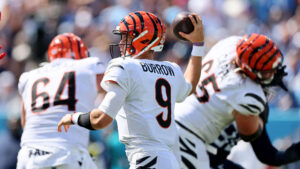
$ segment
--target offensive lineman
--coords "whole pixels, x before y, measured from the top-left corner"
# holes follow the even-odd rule
[[[183,101],[190,94],[194,91],[200,76],[201,68],[201,62],[203,54],[203,44],[204,37],[202,21],[198,15],[192,14],[198,19],[195,21],[192,15],[189,16],[192,21],[195,28],[193,32],[189,34],[180,34],[194,44],[190,60],[184,75],[178,65],[170,62],[153,60],[153,53],[158,52],[162,50],[165,38],[165,27],[163,22],[152,13],[141,11],[133,12],[123,18],[113,33],[123,36],[119,44],[122,56],[111,61],[101,84],[107,93],[99,108],[95,109],[88,113],[78,113],[65,115],[58,125],[58,131],[61,131],[61,125],[67,132],[69,124],[74,123],[91,130],[104,128],[110,124],[115,117],[118,125],[119,137],[120,141],[124,143],[126,147],[126,152],[130,165],[130,169],[142,168],[171,169],[179,169],[179,164],[173,149],[177,147],[177,133],[174,120],[173,110],[176,101]]]
[[[215,45],[210,50],[203,61],[202,75],[200,79],[196,93],[188,97],[184,102],[176,104],[175,111],[175,119],[179,133],[180,151],[182,168],[192,168],[210,169],[209,160],[206,150],[206,144],[212,143],[229,124],[235,120],[240,137],[245,141],[252,141],[259,137],[263,130],[264,126],[262,120],[257,116],[266,109],[266,97],[263,90],[263,86],[279,85],[283,87],[282,76],[278,74],[284,71],[282,65],[283,57],[280,51],[274,42],[264,35],[253,33],[243,37],[233,36],[220,41]]]
[[[71,33],[65,33],[55,37],[50,44],[48,50],[48,58],[49,64],[28,72],[23,73],[20,78],[18,86],[23,102],[22,125],[24,129],[21,140],[21,150],[19,151],[17,169],[46,169],[50,168],[63,169],[97,169],[87,150],[89,138],[89,130],[76,126],[70,129],[69,134],[61,133],[57,133],[57,123],[65,114],[77,111],[87,111],[93,108],[97,93],[103,90],[100,85],[105,69],[105,65],[96,58],[87,58],[89,55],[87,47],[79,37]]]

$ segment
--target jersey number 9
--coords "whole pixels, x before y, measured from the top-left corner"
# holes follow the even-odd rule
[[[157,102],[161,107],[166,108],[167,108],[167,119],[164,120],[163,117],[163,113],[165,112],[162,112],[156,116],[156,119],[159,125],[163,128],[168,128],[171,124],[171,115],[172,111],[171,106],[171,87],[169,83],[164,79],[161,78],[157,80],[155,86],[155,97]],[[164,99],[163,94],[163,87],[165,88],[166,94],[166,99]]]

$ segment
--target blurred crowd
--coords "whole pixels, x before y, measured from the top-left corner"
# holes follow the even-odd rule
[[[111,58],[108,44],[120,41],[120,37],[113,35],[112,31],[119,22],[123,16],[133,11],[142,10],[154,13],[164,21],[167,27],[164,51],[155,55],[158,60],[163,59],[176,62],[184,69],[191,50],[191,43],[177,40],[172,33],[171,24],[176,14],[182,11],[194,11],[202,17],[205,28],[205,45],[206,51],[219,40],[232,35],[241,36],[248,33],[262,33],[272,38],[279,47],[284,55],[284,62],[287,66],[288,75],[284,80],[290,92],[285,92],[276,88],[277,94],[272,100],[270,104],[271,109],[275,108],[283,111],[300,108],[300,0],[294,0],[0,0],[0,9],[2,16],[0,23],[0,43],[8,55],[0,61],[0,145],[8,145],[0,148],[0,169],[8,169],[15,168],[16,155],[19,148],[21,129],[19,123],[21,108],[20,98],[17,91],[18,79],[21,73],[38,67],[40,63],[45,62],[48,45],[57,34],[67,32],[72,32],[81,37],[88,46],[92,57],[98,57],[107,63]],[[99,166],[103,168],[116,169],[128,168],[123,145],[119,143],[115,124],[108,129],[92,132],[89,150],[95,157]]]

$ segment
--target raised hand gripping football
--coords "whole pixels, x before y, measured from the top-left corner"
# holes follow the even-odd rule
[[[183,40],[187,40],[193,43],[203,42],[204,40],[204,31],[202,21],[200,17],[196,13],[192,13],[182,12],[184,13],[179,13],[175,18],[172,24],[174,34],[180,39]]]

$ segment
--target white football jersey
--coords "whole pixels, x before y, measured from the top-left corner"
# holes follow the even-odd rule
[[[233,61],[236,56],[236,44],[241,37],[232,36],[217,43],[204,58],[202,62],[203,64],[200,81],[196,90],[196,94],[191,95],[183,103],[176,104],[175,113],[175,120],[177,120],[197,134],[208,143],[213,142],[218,137],[222,130],[234,120],[234,116],[232,115],[232,111],[235,110],[245,115],[257,115],[263,111],[265,107],[266,99],[262,87],[248,77],[234,71],[236,67]]]
[[[26,121],[21,140],[21,145],[26,145],[37,144],[56,145],[87,146],[89,137],[89,130],[75,125],[71,126],[68,132],[57,133],[57,124],[64,115],[75,112],[87,112],[94,108],[95,99],[98,93],[96,82],[96,74],[103,74],[106,66],[95,57],[88,58],[79,60],[65,59],[57,59],[50,63],[44,66],[31,71],[23,73],[20,77],[18,87],[23,99],[26,113],[25,119]]]
[[[142,59],[122,58],[112,59],[107,69],[101,85],[105,90],[109,90],[109,86],[114,82],[120,85],[127,93],[124,105],[116,115],[112,115],[107,112],[112,117],[116,116],[120,141],[124,143],[127,151],[140,149],[147,150],[170,149],[177,141],[177,133],[174,121],[174,108],[175,102],[183,101],[190,92],[192,87],[191,84],[186,81],[180,68],[177,64],[164,61],[157,61]]]

